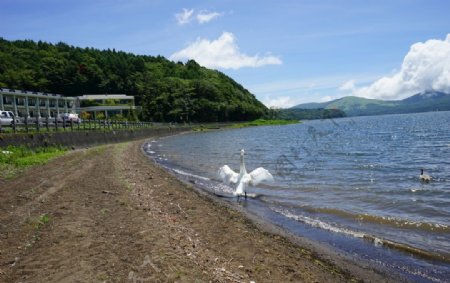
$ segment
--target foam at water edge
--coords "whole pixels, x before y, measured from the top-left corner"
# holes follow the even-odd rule
[[[211,179],[205,177],[193,174],[177,169],[175,169],[171,168],[171,170],[181,175],[192,177],[203,180],[208,181]]]
[[[338,227],[322,221],[308,217],[294,214],[286,210],[281,209],[272,207],[271,209],[276,212],[283,215],[284,216],[297,221],[302,222],[311,226],[319,228],[333,232],[347,235],[358,238],[365,238],[366,234],[362,233],[363,232],[358,232],[343,228]]]
[[[224,193],[232,195],[234,191],[234,189],[227,185],[220,183],[217,184],[212,185],[206,185],[208,188],[220,194],[220,193]],[[189,173],[179,169],[177,169],[166,167],[167,169],[171,170],[177,174],[198,179],[205,181],[212,181],[209,178]]]
[[[345,228],[341,228],[322,221],[305,216],[297,215],[292,213],[287,210],[274,207],[270,208],[275,212],[283,215],[284,216],[306,224],[311,226],[357,238],[363,239],[373,243],[376,247],[381,247],[381,246],[394,249],[400,251],[416,255],[426,259],[437,260],[445,262],[450,263],[450,254],[439,254],[417,248],[404,244],[395,242],[390,240],[379,238],[375,236],[368,234],[360,232],[350,230]]]
[[[216,185],[215,184],[215,188],[217,188],[217,191],[227,193],[231,195],[234,193],[235,189],[234,189],[227,185],[220,183]]]

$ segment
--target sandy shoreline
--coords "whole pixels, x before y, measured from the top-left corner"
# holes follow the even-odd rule
[[[190,184],[183,183],[151,161],[141,151],[142,141],[74,151],[43,166],[30,169],[19,178],[11,180],[0,180],[0,282],[257,282],[390,282],[398,281],[377,272],[368,267],[362,267],[322,247],[288,233],[217,199],[213,200],[209,195],[196,189]],[[49,219],[48,223],[39,224],[40,217],[45,214]]]

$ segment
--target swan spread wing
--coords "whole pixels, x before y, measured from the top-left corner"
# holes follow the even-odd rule
[[[232,183],[237,183],[239,175],[239,174],[233,171],[228,165],[225,165],[221,167],[218,172],[219,177],[227,184]]]
[[[268,170],[261,167],[260,167],[250,172],[252,173],[249,173],[251,177],[251,183],[252,185],[256,185],[260,183],[265,181],[269,181],[270,182],[274,180],[272,175],[271,174]]]

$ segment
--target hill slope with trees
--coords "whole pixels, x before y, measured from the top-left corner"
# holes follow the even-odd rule
[[[267,108],[242,86],[221,72],[202,67],[192,60],[184,64],[172,62],[161,56],[138,55],[114,50],[100,50],[92,48],[82,48],[71,46],[61,42],[56,44],[26,40],[10,41],[0,38],[0,87],[58,93],[67,96],[75,96],[84,94],[123,93],[135,96],[136,104],[142,106],[141,118],[154,121],[194,121],[199,122],[232,121],[245,121],[259,118],[267,113]]]

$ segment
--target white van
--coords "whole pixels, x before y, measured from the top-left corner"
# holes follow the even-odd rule
[[[3,126],[11,126],[13,125],[13,121],[14,119],[16,120],[16,124],[20,123],[20,120],[17,118],[15,116],[12,111],[0,111],[0,124]]]

